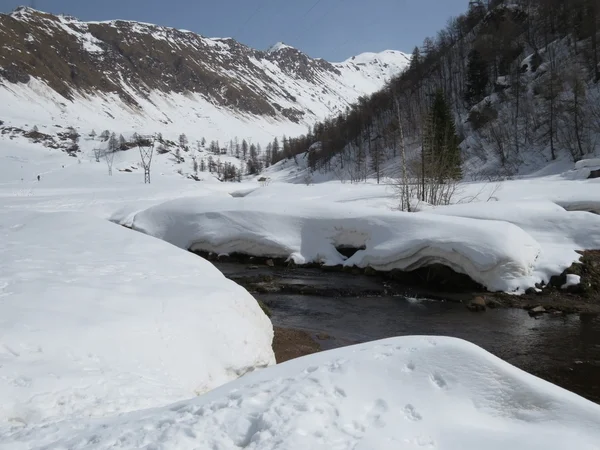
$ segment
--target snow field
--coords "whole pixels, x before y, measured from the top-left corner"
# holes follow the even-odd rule
[[[163,405],[203,393],[255,369],[275,363],[271,346],[273,334],[272,325],[251,295],[244,289],[227,279],[210,263],[161,241],[81,213],[47,213],[16,211],[0,215],[0,408],[0,437],[16,429],[76,417],[97,417]]]
[[[484,447],[491,450],[569,449],[598,450],[600,443],[600,406],[517,369],[472,344],[454,338],[410,336],[384,340],[316,354],[253,373],[195,399],[180,402],[167,407],[137,412],[92,422],[81,420],[52,424],[43,428],[22,429],[9,436],[0,448],[21,449],[37,448],[69,450],[147,449],[164,450],[219,450],[244,448],[265,450],[336,449],[419,449],[478,450]]]

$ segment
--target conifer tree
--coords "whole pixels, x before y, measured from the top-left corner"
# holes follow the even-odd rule
[[[467,76],[465,98],[465,100],[469,106],[473,106],[483,100],[489,80],[489,75],[487,63],[482,57],[481,53],[478,50],[474,49],[468,54]]]
[[[450,179],[460,179],[462,175],[461,166],[461,159],[459,143],[459,139],[456,133],[456,129],[454,119],[449,105],[442,90],[438,90],[435,95],[433,104],[430,111],[429,125],[430,129],[426,131],[430,145],[426,157],[426,172],[439,180]]]

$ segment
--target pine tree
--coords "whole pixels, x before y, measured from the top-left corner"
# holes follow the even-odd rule
[[[246,161],[248,153],[248,149],[249,149],[247,141],[244,139],[242,142],[241,151],[243,160]]]
[[[119,142],[118,146],[120,150],[126,150],[126,141],[123,135],[121,133],[119,136]]]
[[[460,179],[462,175],[461,166],[461,159],[459,143],[459,139],[456,133],[456,129],[454,119],[449,105],[442,90],[438,90],[435,95],[434,101],[430,111],[430,130],[427,130],[430,144],[429,155],[426,154],[426,172],[439,180],[450,179]]]
[[[472,106],[482,101],[486,94],[486,90],[489,80],[489,74],[487,62],[482,57],[481,53],[477,50],[473,49],[468,56],[467,77],[465,99],[469,106]]]
[[[274,164],[281,160],[281,158],[279,154],[280,150],[278,138],[276,137],[275,137],[272,144],[271,149],[271,164]]]
[[[184,150],[185,151],[187,151],[188,139],[186,135],[182,133],[179,137],[179,142],[180,148]]]
[[[269,167],[271,165],[272,161],[272,143],[268,143],[266,147],[266,149],[264,159],[264,165],[265,167]]]
[[[118,148],[119,144],[115,133],[113,132],[114,133],[110,134],[110,137],[108,141],[108,151],[111,152],[115,152]]]

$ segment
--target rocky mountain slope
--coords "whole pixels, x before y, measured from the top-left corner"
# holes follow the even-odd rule
[[[389,78],[403,70],[409,61],[407,55],[396,51],[360,55],[341,63],[331,63],[321,59],[313,59],[293,47],[278,43],[266,52],[252,49],[229,38],[207,38],[191,32],[131,21],[83,22],[71,17],[54,15],[27,8],[20,8],[10,14],[0,15],[0,84],[0,116],[13,125],[64,126],[107,128],[123,132],[132,131],[174,133],[186,132],[205,135],[207,139],[228,139],[236,135],[262,140],[271,139],[273,135],[297,134],[306,130],[306,126],[345,109],[361,96],[370,94],[382,87]]]

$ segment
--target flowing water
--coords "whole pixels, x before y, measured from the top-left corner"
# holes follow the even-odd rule
[[[368,277],[334,273],[323,273],[318,270],[298,270],[282,272],[278,269],[261,268],[254,271],[255,275],[275,274],[283,285],[308,285],[324,287],[326,292],[338,287],[346,292],[356,291],[358,295],[341,297],[274,293],[254,295],[271,309],[273,325],[304,330],[312,333],[324,349],[404,335],[437,335],[461,338],[478,345],[519,368],[566,388],[600,404],[600,318],[586,315],[543,315],[533,319],[526,311],[518,309],[497,309],[479,313],[469,312],[463,304],[410,298],[399,296],[368,296],[363,294],[381,287],[381,283]],[[227,275],[234,279],[241,274],[248,276],[249,270],[239,264],[217,265]]]

